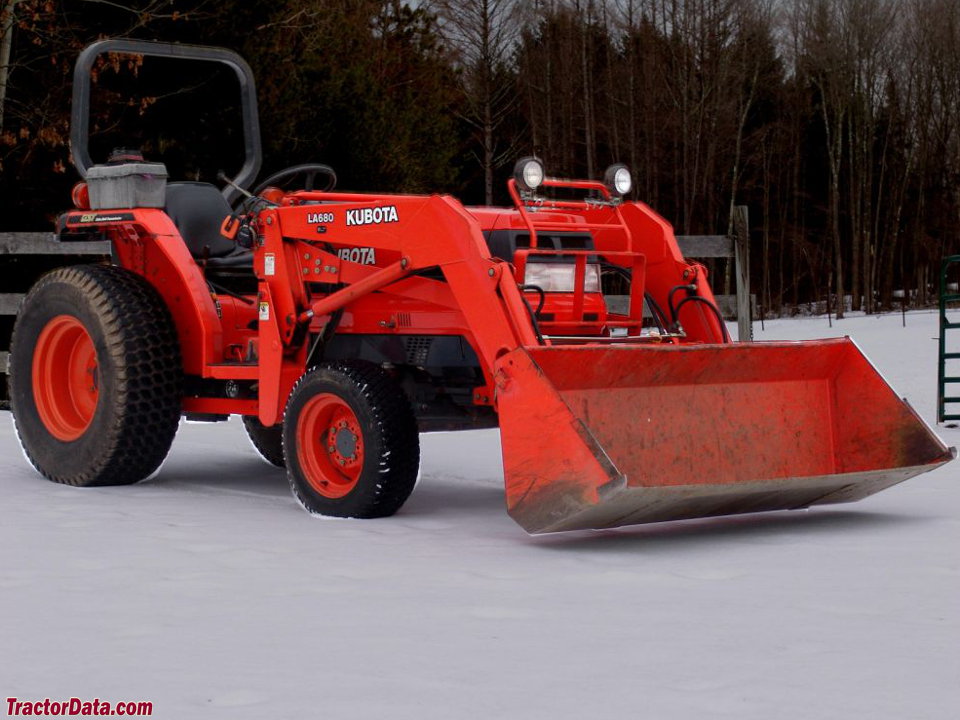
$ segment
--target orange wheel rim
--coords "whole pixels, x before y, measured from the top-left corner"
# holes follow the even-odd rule
[[[34,400],[40,418],[47,430],[57,439],[65,442],[74,441],[86,431],[92,421],[97,406],[99,394],[99,374],[95,347],[88,332],[77,318],[66,315],[59,315],[50,320],[40,333],[34,351],[32,367],[32,379]]]
[[[322,496],[333,499],[344,497],[352,491],[358,483],[364,464],[364,443],[359,421],[350,406],[336,395],[325,393],[310,398],[301,410],[297,425],[297,453],[299,464],[310,487]]]

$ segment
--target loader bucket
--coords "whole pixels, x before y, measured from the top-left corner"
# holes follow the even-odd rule
[[[822,341],[684,346],[599,346],[523,347],[503,355],[497,363],[498,398],[508,511],[530,533],[609,527],[688,518],[807,507],[811,505],[855,501],[945,463],[955,455],[892,390],[850,339],[842,338]]]

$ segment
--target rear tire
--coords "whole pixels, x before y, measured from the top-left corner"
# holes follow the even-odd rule
[[[400,508],[412,492],[418,475],[420,455],[417,422],[408,399],[397,383],[378,366],[360,363],[339,362],[312,368],[298,381],[289,398],[283,424],[283,437],[288,476],[294,495],[310,513],[340,517],[371,518],[390,516]]]
[[[271,426],[266,426],[261,423],[258,418],[251,416],[243,416],[243,424],[249,439],[257,452],[268,462],[273,465],[281,468],[285,467],[285,462],[283,450],[283,429],[282,424]]]
[[[178,339],[169,311],[152,286],[140,277],[119,267],[90,265],[59,268],[41,278],[27,294],[15,324],[10,353],[10,399],[18,437],[26,455],[37,470],[52,481],[77,486],[123,485],[138,482],[153,473],[166,457],[178,427],[181,408],[182,371]]]

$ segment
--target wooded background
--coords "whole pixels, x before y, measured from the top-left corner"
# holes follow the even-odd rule
[[[312,160],[335,166],[343,187],[356,190],[452,192],[468,203],[505,202],[504,182],[517,156],[536,153],[552,175],[597,177],[613,161],[627,162],[637,177],[634,198],[645,201],[671,221],[680,235],[725,232],[733,204],[747,204],[751,210],[754,284],[765,313],[850,294],[853,308],[874,312],[891,306],[900,289],[919,305],[931,301],[940,257],[960,251],[960,2],[949,0],[430,0],[412,2],[361,0],[0,0],[0,230],[34,230],[49,227],[77,178],[68,158],[71,68],[79,49],[98,37],[122,36],[227,46],[247,57],[258,80],[266,171]],[[225,83],[198,80],[193,89],[216,101],[209,114],[171,88],[160,93],[144,88],[137,59],[106,58],[95,78],[103,97],[92,118],[96,133],[108,136],[119,108],[155,130],[158,137],[139,139],[150,157],[178,156],[174,166],[211,181],[199,155],[228,147],[235,136]]]

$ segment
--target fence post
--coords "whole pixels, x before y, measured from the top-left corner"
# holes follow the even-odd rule
[[[738,341],[753,341],[753,336],[750,295],[750,263],[749,240],[749,222],[747,206],[735,206],[733,213],[733,225],[737,282],[736,294],[737,300]]]

